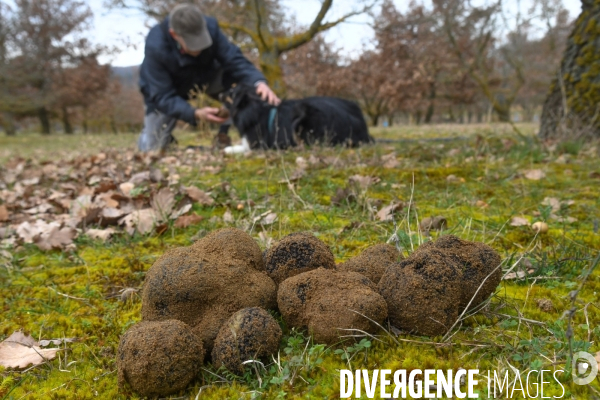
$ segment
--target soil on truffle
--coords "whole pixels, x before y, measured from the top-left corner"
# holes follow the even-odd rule
[[[282,331],[276,320],[266,310],[256,307],[241,310],[232,315],[222,326],[216,338],[212,353],[212,361],[217,368],[224,366],[231,372],[241,375],[244,369],[243,362],[249,360],[269,359],[271,355],[277,352],[282,335]]]
[[[291,277],[320,267],[330,269],[335,268],[335,262],[334,257],[329,247],[324,243],[313,235],[309,233],[300,232],[291,234],[285,237],[268,250],[265,259],[267,274],[278,284]]]
[[[377,244],[366,249],[359,255],[339,265],[335,268],[340,271],[357,272],[369,278],[373,283],[377,284],[381,278],[388,266],[397,262],[401,255],[395,246],[387,244]]]
[[[440,335],[446,333],[457,319],[461,294],[461,286],[462,272],[458,263],[437,248],[423,245],[408,258],[396,264],[391,265],[382,276],[378,286],[379,292],[387,302],[390,322],[395,326],[406,331],[431,336]]]
[[[262,253],[260,248],[256,242],[250,235],[243,231],[235,228],[224,228],[212,232],[191,246],[201,251],[208,259],[217,260],[224,264],[235,264],[241,261],[248,264],[252,268],[259,271],[265,271],[265,266]]]
[[[169,251],[159,258],[147,272],[142,294],[142,319],[148,321],[156,321],[172,319],[178,319],[193,327],[194,331],[200,336],[207,351],[211,351],[213,342],[223,322],[237,311],[244,308],[256,306],[273,310],[276,306],[276,286],[272,279],[264,272],[258,271],[242,260],[225,256],[218,259],[216,250],[208,255],[204,254],[204,246],[195,246],[178,248]],[[210,246],[219,246],[213,235],[213,241]],[[224,248],[228,249],[229,243],[225,242]]]
[[[369,320],[365,316],[381,325],[387,316],[387,305],[383,297],[377,293],[375,284],[363,275],[356,273],[319,268],[289,278],[280,284],[277,297],[279,309],[286,323],[291,327],[306,328],[317,343],[335,344],[340,342],[340,336],[356,334],[345,329],[357,329],[375,334],[379,329],[377,325]]]
[[[501,262],[501,257],[494,249],[483,243],[467,241],[452,235],[446,235],[441,237],[434,242],[428,242],[427,247],[437,248],[458,263],[462,272],[462,283],[461,287],[462,293],[460,301],[461,312],[468,304],[471,309],[478,305],[488,298],[495,290],[500,283],[502,276],[502,270],[498,267]]]
[[[133,390],[141,395],[150,397],[165,396],[176,393],[186,388],[195,377],[201,366],[205,355],[205,351],[200,340],[193,334],[191,328],[183,322],[175,320],[165,321],[143,321],[133,326],[121,337],[117,355],[118,384],[122,387],[127,382]]]

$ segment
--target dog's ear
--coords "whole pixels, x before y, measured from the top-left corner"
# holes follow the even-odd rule
[[[235,91],[233,96],[232,107],[234,110],[238,110],[242,109],[247,106],[247,105],[249,101],[250,100],[247,92],[245,91]]]

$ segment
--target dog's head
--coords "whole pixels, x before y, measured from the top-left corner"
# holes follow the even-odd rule
[[[231,114],[234,118],[241,111],[253,104],[260,104],[264,103],[260,96],[256,94],[255,88],[251,86],[243,84],[233,86],[233,87],[228,90],[219,94],[219,100],[230,110]]]

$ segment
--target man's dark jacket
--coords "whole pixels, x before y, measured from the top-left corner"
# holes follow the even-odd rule
[[[196,121],[194,115],[194,108],[186,102],[190,91],[196,87],[201,89],[207,86],[209,82],[217,76],[217,72],[222,68],[224,77],[236,83],[244,83],[252,85],[259,81],[266,81],[264,75],[260,72],[244,57],[239,48],[231,43],[220,30],[216,19],[206,16],[207,28],[213,41],[212,46],[204,50],[196,57],[181,53],[178,43],[170,36],[168,18],[151,29],[146,39],[145,52],[145,57],[140,70],[139,86],[144,98],[147,114],[156,110],[164,114],[184,121],[194,125]]]

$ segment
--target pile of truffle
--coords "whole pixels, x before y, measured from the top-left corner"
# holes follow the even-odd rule
[[[391,324],[408,332],[434,336],[445,333],[465,307],[472,308],[486,299],[496,289],[501,277],[500,256],[488,246],[447,236],[423,245],[408,258],[403,259],[395,247],[385,244],[372,246],[356,257],[336,266],[333,254],[327,245],[309,233],[291,233],[269,249],[264,256],[254,239],[243,231],[227,228],[213,232],[191,246],[173,249],[158,259],[147,273],[142,296],[142,321],[129,329],[121,338],[117,358],[119,385],[128,383],[132,389],[144,396],[164,396],[181,391],[196,377],[205,359],[209,357],[217,368],[223,366],[233,373],[243,373],[244,361],[266,359],[277,353],[282,335],[281,327],[268,310],[279,311],[288,328],[306,329],[317,343],[334,344],[360,332],[376,333],[388,316]]]

